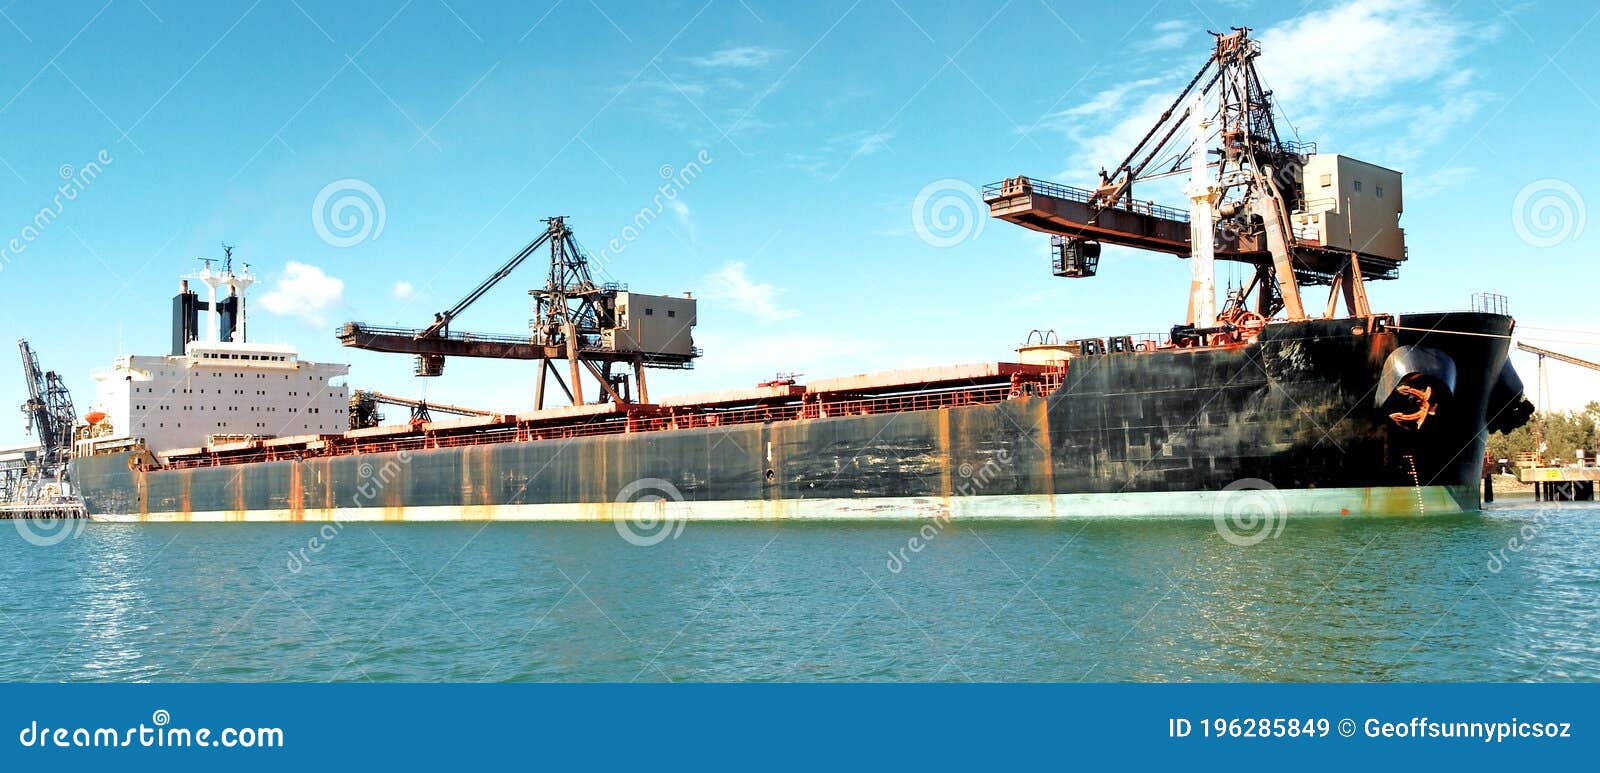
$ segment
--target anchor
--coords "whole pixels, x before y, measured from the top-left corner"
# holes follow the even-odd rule
[[[1427,418],[1436,413],[1437,408],[1431,401],[1433,391],[1431,386],[1420,390],[1406,385],[1400,385],[1396,391],[1400,394],[1417,399],[1418,407],[1414,412],[1393,412],[1388,417],[1398,425],[1403,426],[1409,422],[1415,422],[1414,429],[1421,429]]]

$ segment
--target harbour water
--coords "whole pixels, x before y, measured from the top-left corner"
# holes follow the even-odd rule
[[[0,677],[10,681],[506,681],[863,680],[876,681],[1559,681],[1600,679],[1600,509],[1593,506],[1519,503],[1460,518],[1295,520],[1250,546],[1224,540],[1211,520],[827,524],[690,523],[650,546],[628,541],[610,524],[90,525],[54,545],[35,545],[6,524],[0,534]]]

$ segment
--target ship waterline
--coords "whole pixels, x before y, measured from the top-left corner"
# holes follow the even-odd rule
[[[672,501],[450,506],[353,507],[313,509],[223,510],[111,514],[95,514],[94,520],[127,523],[280,523],[303,522],[354,523],[399,522],[615,522],[646,525],[652,529],[673,529],[675,523],[756,521],[1021,520],[1088,518],[1180,518],[1203,517],[1241,520],[1253,529],[1273,530],[1287,517],[1362,516],[1406,516],[1460,514],[1477,510],[1473,487],[1426,486],[1413,489],[1397,488],[1252,489],[1249,495],[1234,490],[1215,492],[1147,492],[1110,494],[1005,495],[949,498],[895,497],[769,501],[762,500],[683,502]]]

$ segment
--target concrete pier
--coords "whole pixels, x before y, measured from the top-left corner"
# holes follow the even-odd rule
[[[0,520],[33,519],[81,519],[88,518],[85,505],[81,500],[64,500],[60,501],[31,503],[8,503],[0,504]]]

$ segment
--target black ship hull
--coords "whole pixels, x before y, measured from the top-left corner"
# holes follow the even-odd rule
[[[72,475],[93,517],[112,520],[188,521],[737,519],[1145,516],[1222,516],[1426,514],[1477,510],[1487,427],[1523,396],[1503,394],[1511,318],[1466,312],[1406,316],[1386,325],[1366,319],[1322,320],[1268,325],[1255,342],[1231,346],[1118,353],[1074,359],[1058,389],[986,404],[736,425],[192,467],[148,469],[127,452],[75,459]],[[1426,405],[1394,395],[1397,353],[1422,351],[1450,370],[1398,374],[1431,397]]]

